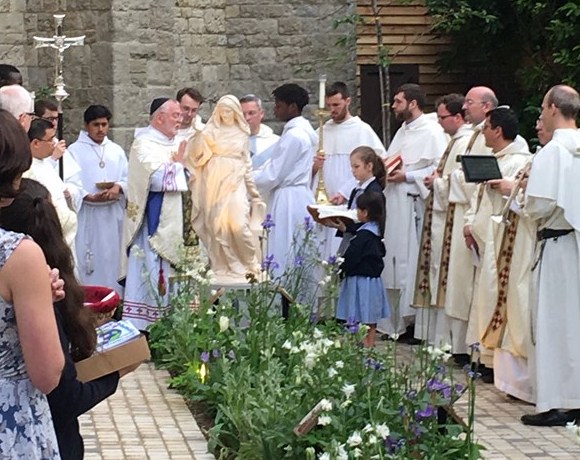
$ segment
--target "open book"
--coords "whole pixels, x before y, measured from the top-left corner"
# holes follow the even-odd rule
[[[336,219],[340,219],[346,224],[358,222],[356,209],[349,210],[346,205],[310,205],[306,208],[316,222],[326,226],[329,220]]]

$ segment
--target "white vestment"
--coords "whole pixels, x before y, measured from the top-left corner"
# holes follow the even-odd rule
[[[257,169],[263,165],[272,155],[274,148],[280,137],[274,133],[272,129],[268,126],[261,123],[259,131],[256,135],[250,135],[250,154],[253,168]]]
[[[160,317],[169,303],[169,281],[172,274],[171,265],[179,265],[183,252],[183,235],[182,192],[188,190],[184,167],[179,163],[173,162],[172,158],[178,148],[175,139],[171,139],[152,127],[140,129],[133,143],[129,156],[127,191],[127,208],[123,225],[123,249],[121,255],[121,270],[120,277],[125,280],[125,289],[123,307],[123,318],[131,321],[138,329],[143,330]],[[152,192],[157,192],[163,198],[157,213],[152,211]],[[155,228],[150,229],[150,222]]]
[[[70,248],[76,263],[75,239],[77,231],[77,215],[74,211],[68,204],[64,194],[66,186],[54,168],[52,161],[48,158],[44,159],[33,158],[31,168],[22,175],[24,177],[36,180],[45,186],[50,193],[53,204],[57,212],[63,231],[66,242]]]
[[[580,328],[580,208],[578,178],[580,174],[580,131],[572,129],[556,129],[551,141],[537,153],[533,163],[526,191],[525,212],[539,224],[540,229],[573,230],[568,235],[539,241],[539,247],[544,246],[539,256],[540,260],[534,272],[537,277],[532,334],[532,342],[535,347],[530,354],[530,365],[534,372],[536,391],[536,411],[542,412],[552,409],[580,409],[580,355],[578,351],[578,332]]]
[[[452,323],[446,315],[442,305],[437,304],[441,257],[443,246],[444,230],[449,202],[450,177],[455,170],[459,168],[460,164],[457,160],[458,155],[464,154],[473,133],[471,125],[464,123],[452,137],[452,145],[444,165],[440,162],[437,169],[442,169],[441,175],[433,181],[433,206],[431,216],[431,237],[428,243],[430,247],[429,280],[430,299],[426,299],[421,303],[425,308],[417,309],[417,316],[422,318],[416,322],[415,337],[419,338],[437,346],[444,344],[452,344],[452,336],[455,331]]]
[[[397,302],[391,295],[391,318],[379,321],[377,328],[382,332],[389,334],[405,332],[407,322],[412,323],[416,312],[411,306],[414,289],[419,246],[421,235],[424,212],[423,179],[433,172],[448,143],[448,139],[440,125],[430,117],[423,114],[410,123],[405,122],[397,132],[388,148],[387,157],[401,154],[403,161],[403,167],[406,174],[406,181],[401,183],[388,183],[385,189],[386,207],[385,244],[386,248],[385,267],[383,274],[386,289],[399,298]]]
[[[480,184],[476,193],[472,195],[471,205],[465,216],[465,223],[471,226],[471,230],[478,246],[480,261],[475,273],[475,282],[472,305],[469,316],[466,339],[467,344],[480,342],[492,318],[497,301],[498,292],[497,285],[498,274],[496,261],[501,241],[501,228],[491,220],[491,215],[501,215],[505,202],[503,196],[497,191],[484,184]],[[495,154],[503,178],[514,178],[521,168],[529,161],[530,155],[528,150],[522,150],[519,144],[513,142]],[[492,366],[493,352],[481,346],[481,361],[487,366]],[[527,390],[522,390],[521,396],[525,399],[529,399]],[[528,380],[524,378],[522,389],[526,386]],[[513,315],[513,323],[517,323],[517,316]],[[519,323],[516,327],[525,327]],[[525,250],[525,243],[521,250]],[[520,255],[525,258],[526,254]],[[525,259],[520,262],[525,263]]]
[[[271,158],[260,168],[253,173],[254,180],[262,197],[269,197],[267,204],[268,213],[272,216],[275,225],[271,230],[270,237],[264,254],[268,256],[273,255],[279,267],[273,270],[274,276],[279,276],[283,274],[287,267],[292,266],[291,254],[295,234],[300,240],[301,234],[300,229],[304,227],[305,217],[309,216],[306,206],[314,203],[314,196],[310,186],[310,181],[314,154],[317,144],[317,136],[310,123],[304,117],[300,116],[292,119],[286,123],[281,137],[275,147]]]
[[[76,246],[79,277],[83,285],[103,285],[118,291],[122,290],[117,281],[117,270],[120,260],[122,227],[126,204],[127,182],[127,158],[122,147],[106,137],[101,144],[96,144],[83,129],[79,135],[77,141],[69,146],[70,154],[81,170],[81,194],[83,198],[90,194],[102,192],[95,184],[99,182],[113,182],[121,187],[122,191],[117,201],[101,202],[83,201],[78,216],[78,229],[76,239]]]
[[[180,142],[184,140],[189,142],[193,138],[197,132],[201,131],[205,126],[200,116],[197,114],[192,124],[192,125],[186,128],[182,128],[178,129],[177,135],[175,137],[176,146],[177,144],[178,146]]]
[[[340,193],[344,198],[348,199],[352,190],[358,184],[351,171],[350,154],[356,148],[362,146],[369,146],[382,158],[385,154],[385,149],[382,142],[371,127],[357,116],[353,116],[341,123],[336,123],[332,120],[327,121],[323,127],[323,146],[325,154],[325,159],[322,171],[324,175],[324,182],[327,195],[329,199]],[[336,254],[342,239],[336,236],[336,229],[318,225],[319,238],[322,242],[321,257],[325,260]],[[313,179],[313,191],[317,189],[319,172]]]

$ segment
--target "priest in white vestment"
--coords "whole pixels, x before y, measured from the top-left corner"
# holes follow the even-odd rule
[[[282,135],[275,147],[271,158],[260,168],[253,173],[255,183],[261,195],[270,197],[267,210],[275,224],[271,231],[266,256],[274,256],[276,263],[270,267],[274,276],[280,276],[293,264],[293,243],[295,236],[299,242],[302,237],[305,221],[309,215],[306,207],[314,202],[314,196],[310,185],[313,160],[318,138],[309,121],[301,115],[303,109],[308,103],[308,92],[296,84],[286,84],[277,88],[273,93],[275,100],[274,113],[279,120],[286,122]]]
[[[401,154],[403,166],[387,176],[388,183],[385,189],[386,207],[385,244],[386,248],[385,265],[383,276],[385,286],[390,293],[390,301],[392,309],[390,318],[378,322],[378,330],[389,335],[402,333],[415,322],[415,310],[411,306],[413,298],[419,246],[425,209],[424,204],[428,191],[423,184],[424,178],[433,172],[448,143],[448,139],[440,125],[434,120],[423,113],[425,102],[425,93],[417,84],[405,84],[396,90],[392,107],[397,118],[404,120],[388,148],[386,155],[390,157]]]
[[[451,139],[434,173],[424,179],[425,186],[432,191],[427,201],[427,208],[425,212],[417,272],[413,305],[418,308],[417,315],[422,316],[422,321],[416,323],[416,336],[437,346],[452,344],[459,339],[465,342],[465,328],[446,315],[444,309],[444,302],[439,302],[440,272],[442,254],[449,201],[450,175],[461,166],[456,157],[465,153],[469,141],[473,133],[471,125],[465,122],[463,105],[464,97],[458,94],[449,94],[436,101],[437,116],[440,124]]]
[[[112,115],[108,108],[101,105],[91,105],[84,112],[85,129],[80,132],[77,141],[70,145],[68,149],[74,160],[81,168],[82,192],[83,201],[78,216],[78,229],[76,239],[76,246],[79,278],[83,285],[101,285],[120,291],[121,287],[117,281],[122,243],[121,238],[126,204],[127,182],[127,157],[121,146],[111,141],[107,136]]]
[[[357,182],[351,171],[350,155],[355,148],[362,146],[369,146],[381,157],[385,157],[385,150],[384,145],[372,128],[357,116],[352,116],[349,109],[351,98],[346,84],[342,82],[336,82],[326,88],[325,102],[331,118],[323,126],[323,147],[325,154],[323,162],[315,160],[312,190],[316,191],[318,186],[318,177],[322,172],[327,196],[335,204],[345,204]],[[323,226],[319,226],[319,237],[323,244],[320,257],[324,260],[336,255],[342,238],[336,237],[336,229]]]
[[[526,336],[529,324],[528,296],[529,278],[526,274],[531,266],[533,232],[525,219],[521,219],[517,228],[510,234],[504,224],[498,224],[490,217],[501,214],[506,202],[495,181],[487,184],[480,184],[476,193],[472,195],[471,205],[465,216],[464,234],[466,238],[466,245],[471,246],[478,255],[479,261],[475,275],[476,283],[469,317],[466,341],[470,344],[482,341],[494,314],[500,296],[507,291],[508,329],[501,345],[508,353],[504,354],[500,353],[498,385],[504,391],[528,402],[531,398],[531,389],[527,364]],[[500,107],[489,112],[482,131],[487,146],[491,148],[498,162],[503,179],[513,179],[530,159],[529,151],[521,149],[518,143],[514,142],[517,135],[518,125],[517,117],[510,109]],[[510,244],[517,249],[509,259],[515,262],[511,271],[508,261],[505,275],[500,273],[498,258],[504,236],[508,238],[514,235],[516,240]],[[494,348],[502,348],[498,345],[481,349],[481,361],[486,367],[493,368]],[[506,276],[511,276],[509,290],[505,283]],[[511,366],[512,374],[505,370]],[[491,382],[491,373],[488,381]]]
[[[549,90],[542,103],[541,120],[546,130],[554,133],[551,141],[537,153],[532,166],[526,190],[525,212],[539,224],[537,265],[534,269],[535,283],[532,341],[533,349],[531,353],[535,380],[537,414],[527,414],[521,417],[523,424],[542,426],[562,426],[579,418],[580,400],[580,355],[578,351],[578,332],[580,328],[580,207],[578,178],[580,174],[580,134],[576,125],[576,118],[580,109],[580,98],[577,91],[568,86],[558,85]]]
[[[55,147],[56,131],[51,122],[43,119],[36,119],[32,121],[28,134],[33,158],[31,168],[23,174],[23,177],[33,179],[43,184],[50,192],[52,201],[55,207],[62,227],[65,240],[71,249],[73,256],[75,256],[75,239],[77,231],[77,216],[71,204],[65,196],[66,186],[51,163],[50,157]]]
[[[246,95],[240,99],[242,110],[246,121],[250,127],[250,155],[253,168],[256,169],[262,166],[272,155],[274,148],[280,137],[273,132],[272,128],[262,123],[265,116],[265,111],[262,106],[262,102],[260,98],[254,95]]]
[[[151,104],[150,113],[151,119],[149,127],[139,131],[132,145],[129,158],[127,189],[127,207],[123,227],[123,248],[121,252],[121,262],[120,279],[126,281],[123,306],[123,318],[130,320],[139,330],[144,330],[161,316],[169,303],[169,282],[173,272],[172,266],[179,266],[183,255],[183,227],[182,192],[188,191],[184,165],[185,142],[176,145],[175,138],[182,116],[178,101],[166,98],[155,98]]]

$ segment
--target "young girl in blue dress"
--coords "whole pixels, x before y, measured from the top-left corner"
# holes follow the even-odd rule
[[[385,248],[381,238],[384,232],[385,212],[384,196],[381,192],[366,191],[356,198],[357,218],[362,224],[356,232],[343,256],[344,260],[340,268],[344,277],[341,285],[337,309],[337,319],[358,322],[368,325],[369,329],[364,341],[365,347],[373,347],[375,343],[376,325],[378,320],[389,316],[390,309],[381,276],[384,265]]]

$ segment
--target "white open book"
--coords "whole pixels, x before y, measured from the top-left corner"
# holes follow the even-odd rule
[[[310,205],[306,207],[315,221],[325,226],[325,220],[332,219],[339,219],[346,223],[356,223],[358,222],[356,209],[349,210],[346,205]]]

